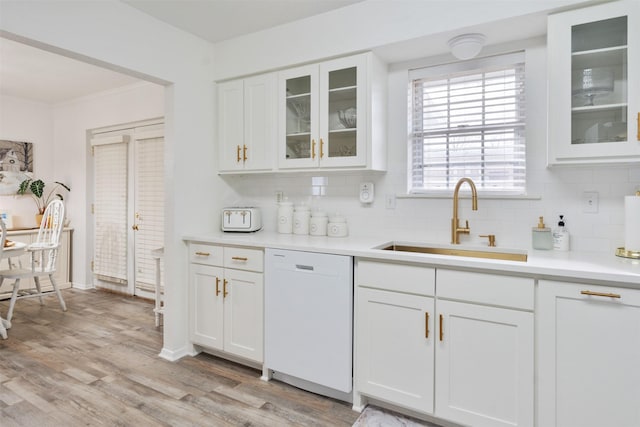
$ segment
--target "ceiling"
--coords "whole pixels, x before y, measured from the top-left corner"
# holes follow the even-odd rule
[[[216,42],[262,30],[353,4],[363,0],[120,0],[127,4],[162,21],[212,42]],[[134,78],[0,37],[0,94],[53,104],[132,84],[140,81]]]

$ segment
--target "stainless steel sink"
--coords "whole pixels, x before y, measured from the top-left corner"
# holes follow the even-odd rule
[[[489,248],[485,249],[430,245],[423,245],[411,243],[395,242],[389,242],[375,248],[377,249],[400,252],[407,252],[431,254],[442,255],[467,257],[525,262],[527,261],[527,255],[526,251],[514,250],[505,250],[494,248]]]

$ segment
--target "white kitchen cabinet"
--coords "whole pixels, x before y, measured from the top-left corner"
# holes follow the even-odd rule
[[[56,263],[56,270],[54,277],[59,289],[71,288],[71,239],[72,229],[63,229],[60,240],[60,245],[57,256]],[[35,242],[37,238],[38,229],[31,229],[27,230],[21,230],[9,231],[7,234],[9,239],[18,242],[29,244]],[[30,264],[30,256],[26,254],[19,258],[11,258],[12,267],[19,268],[21,262],[23,267],[29,268]],[[40,281],[43,291],[52,291],[53,287],[48,277],[40,277]],[[28,289],[34,286],[32,280],[23,280],[20,285],[20,289]],[[8,296],[10,290],[5,283],[3,291],[5,294],[0,293],[0,296]],[[8,259],[3,259],[0,265],[0,269],[7,268]]]
[[[350,168],[382,170],[386,169],[385,126],[386,82],[385,67],[371,52],[286,70],[279,73],[278,96],[278,169]]]
[[[219,167],[220,173],[229,172],[268,171],[273,169],[275,161],[277,126],[276,91],[277,85],[276,74],[272,73],[217,84],[218,108],[218,135]]]
[[[586,8],[550,15],[548,21],[548,160],[549,165],[630,162],[640,162],[640,136],[638,126],[640,110],[640,1],[631,0],[613,2]]]
[[[355,274],[357,286],[355,318],[355,393],[375,398],[421,412],[432,413],[434,400],[433,390],[434,378],[434,348],[435,344],[434,315],[435,272],[433,268],[414,265],[398,264],[357,259]]]
[[[436,347],[435,416],[466,425],[481,426],[534,426],[534,279],[487,274],[437,269],[436,327],[438,336]]]
[[[253,361],[262,363],[263,356],[263,254],[261,250],[192,243],[189,247],[190,255],[190,275],[191,339],[194,344],[221,351]]]
[[[356,393],[464,425],[483,426],[534,426],[534,279],[431,268],[415,265],[358,260],[356,266],[357,295],[356,302]]]
[[[640,309],[640,290],[623,288],[539,280],[537,312],[538,370],[538,425],[548,427],[640,426]]]

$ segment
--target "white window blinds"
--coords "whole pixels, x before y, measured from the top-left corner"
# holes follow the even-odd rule
[[[151,254],[152,251],[164,246],[164,172],[164,141],[161,130],[153,132],[136,132],[136,160],[135,177],[136,181],[135,192],[135,203],[136,209],[135,220],[139,227],[135,234],[136,243],[135,250],[136,288],[148,291],[154,291],[156,278],[155,261]],[[161,273],[161,281],[165,274]]]
[[[94,156],[95,190],[94,212],[95,218],[95,255],[93,271],[99,279],[122,285],[127,285],[127,168],[128,136],[110,137],[95,138],[91,140]]]
[[[410,140],[411,165],[410,176],[410,192],[417,193],[452,189],[460,178],[468,177],[474,180],[479,191],[515,194],[523,194],[526,190],[525,105],[524,53],[506,55],[411,71]]]

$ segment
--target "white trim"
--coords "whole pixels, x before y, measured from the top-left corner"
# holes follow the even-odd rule
[[[97,146],[113,144],[127,143],[131,140],[129,135],[116,135],[118,136],[96,137],[90,139],[91,146]]]

